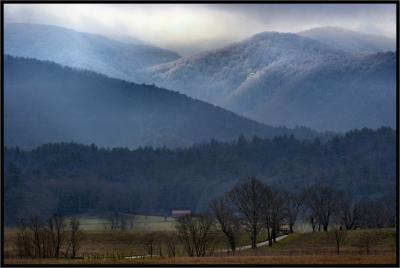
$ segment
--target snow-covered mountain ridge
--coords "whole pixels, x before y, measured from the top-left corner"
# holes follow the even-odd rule
[[[395,126],[395,102],[392,98],[395,94],[395,54],[391,52],[372,54],[355,54],[323,43],[314,39],[290,33],[264,32],[224,48],[202,53],[189,57],[181,58],[176,61],[149,67],[147,80],[163,87],[174,89],[186,94],[221,106],[248,117],[268,124],[289,126],[302,125],[322,130],[345,130],[358,127],[378,127],[382,125]],[[385,96],[377,100],[375,96]],[[325,114],[325,120],[319,114]],[[362,98],[363,102],[358,101]]]

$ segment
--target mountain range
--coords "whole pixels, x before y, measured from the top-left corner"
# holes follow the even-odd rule
[[[241,41],[222,48],[184,57],[174,52],[160,48],[138,40],[125,43],[94,34],[84,33],[56,26],[12,23],[4,26],[4,52],[10,55],[54,62],[50,63],[11,57],[7,57],[5,68],[6,142],[10,145],[22,145],[30,149],[45,142],[72,141],[87,143],[94,142],[101,146],[123,146],[134,147],[144,145],[179,147],[216,138],[220,140],[232,140],[242,133],[249,137],[256,135],[263,137],[285,134],[294,134],[298,137],[312,138],[321,134],[307,129],[311,128],[321,131],[345,131],[350,129],[366,127],[395,126],[396,114],[396,56],[393,50],[395,42],[389,39],[331,27],[320,28],[298,33],[263,32]],[[57,64],[85,70],[78,70],[62,67]],[[288,129],[303,125],[307,128]],[[89,70],[105,75],[84,71]]]
[[[224,48],[198,54],[148,68],[148,80],[163,87],[172,88],[190,96],[216,104],[245,116],[267,124],[289,126],[302,125],[319,130],[344,131],[355,128],[365,127],[395,126],[396,94],[396,56],[394,52],[382,52],[364,55],[354,54],[332,47],[313,39],[290,33],[264,32]]]
[[[396,126],[396,54],[385,38],[329,27],[298,33],[263,32],[225,47],[183,57],[178,54],[135,39],[124,43],[101,36],[49,25],[6,24],[4,36],[3,74],[4,174],[4,197],[6,225],[13,225],[21,218],[33,215],[45,218],[58,214],[67,216],[95,212],[101,215],[120,212],[142,215],[168,215],[173,209],[189,209],[198,214],[209,208],[209,201],[224,194],[243,178],[253,175],[270,186],[290,190],[315,185],[327,185],[352,193],[355,197],[388,200],[388,208],[394,212],[397,163],[397,130],[385,126]],[[343,133],[321,132],[327,130],[342,131],[354,128],[362,128]]]
[[[79,70],[44,61],[6,56],[4,65],[5,111],[4,117],[5,135],[5,145],[31,149],[48,142],[74,142],[109,147],[123,147],[136,148],[140,146],[153,146],[184,147],[196,143],[207,142],[213,139],[224,141],[235,140],[241,133],[250,138],[256,135],[260,137],[272,137],[278,135],[294,135],[301,138],[313,138],[323,135],[306,128],[289,129],[285,128],[273,128],[237,115],[231,112],[207,103],[193,99],[182,94],[148,85],[141,85],[105,76],[91,71]]]

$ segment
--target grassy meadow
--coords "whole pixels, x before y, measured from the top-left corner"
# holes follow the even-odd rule
[[[126,223],[126,230],[143,231],[171,231],[175,230],[175,220],[173,217],[151,216],[142,215],[124,214]],[[109,230],[111,226],[110,218],[88,215],[79,216],[81,229],[85,231],[100,231]]]
[[[216,241],[213,245],[214,250],[205,257],[188,257],[181,245],[177,244],[176,257],[169,257],[167,247],[163,238],[174,231],[170,229],[162,230],[156,227],[160,227],[159,218],[155,217],[147,217],[147,221],[158,220],[153,224],[148,225],[154,227],[146,230],[136,229],[123,231],[111,230],[85,230],[79,253],[79,258],[73,259],[62,258],[56,259],[21,259],[16,257],[15,241],[17,233],[17,229],[5,229],[5,264],[130,264],[134,265],[145,264],[396,264],[396,229],[353,230],[348,232],[341,248],[340,255],[336,254],[336,246],[333,232],[295,233],[276,243],[271,247],[265,246],[252,250],[238,250],[234,256],[220,251],[227,248],[225,237],[222,233],[217,233]],[[241,233],[238,238],[238,246],[249,245],[249,239],[245,233]],[[148,255],[150,244],[152,248],[152,256]],[[265,240],[265,234],[260,235],[260,241]],[[369,242],[367,250],[366,237]],[[149,237],[153,238],[149,244]],[[142,256],[128,259],[133,256]]]

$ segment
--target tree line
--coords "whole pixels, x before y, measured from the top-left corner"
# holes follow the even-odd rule
[[[262,232],[266,235],[269,247],[273,246],[279,236],[293,233],[296,222],[308,223],[313,232],[319,231],[324,232],[332,231],[329,234],[338,254],[340,254],[340,249],[346,239],[347,230],[395,227],[396,223],[396,209],[388,209],[387,204],[367,199],[358,199],[350,194],[327,185],[314,185],[293,191],[289,191],[267,185],[254,177],[249,177],[239,182],[223,196],[217,197],[210,201],[207,213],[196,215],[188,215],[177,219],[177,238],[184,246],[187,255],[201,257],[214,252],[216,239],[216,231],[223,233],[229,246],[231,253],[235,254],[238,242],[238,237],[242,231],[246,232],[250,239],[252,249],[257,248],[257,243]],[[368,254],[374,234],[366,233],[359,242],[360,247],[366,247]],[[396,203],[392,203],[393,208]]]
[[[221,238],[220,234],[224,236],[231,253],[235,254],[238,244],[239,237],[244,231],[250,239],[252,249],[256,249],[262,233],[266,237],[270,248],[277,242],[278,237],[295,232],[297,223],[306,223],[312,228],[312,232],[330,232],[331,239],[335,246],[338,255],[346,238],[347,230],[395,227],[396,223],[396,211],[388,208],[388,204],[382,203],[368,199],[358,199],[350,194],[327,185],[313,185],[292,191],[270,186],[254,177],[248,177],[238,182],[225,194],[210,200],[208,209],[201,214],[186,215],[176,219],[175,232],[146,232],[137,237],[145,252],[151,257],[155,255],[163,256],[163,247],[169,257],[175,257],[180,246],[188,257],[202,257],[214,254],[220,245]],[[42,258],[76,257],[81,246],[83,234],[78,218],[71,218],[68,228],[64,217],[54,215],[46,221],[41,221],[39,217],[33,217],[19,220],[16,243],[19,257]],[[367,255],[373,241],[373,234],[363,236],[360,246],[367,248]],[[118,230],[127,231],[119,225],[120,216],[113,214],[111,220],[113,227],[109,231]]]
[[[17,219],[28,215],[39,215],[45,219],[54,214],[71,215],[93,212],[101,214],[113,212],[135,214],[169,215],[173,209],[189,209],[197,213],[206,211],[210,200],[225,193],[241,178],[252,174],[270,186],[289,191],[315,184],[331,185],[337,189],[348,192],[358,198],[369,198],[372,203],[379,200],[395,198],[396,174],[396,132],[390,128],[382,128],[377,130],[365,129],[352,131],[325,142],[318,140],[300,140],[290,136],[278,136],[272,139],[252,138],[241,136],[234,142],[223,143],[215,140],[183,149],[153,148],[147,147],[130,150],[126,148],[99,148],[95,145],[85,145],[73,143],[46,144],[30,151],[24,151],[17,148],[4,148],[4,167],[5,221],[6,225],[15,225]]]
[[[293,233],[295,224],[300,220],[309,223],[313,231],[323,231],[327,232],[329,227],[349,230],[361,228],[372,228],[395,227],[396,219],[395,201],[393,199],[391,204],[370,200],[369,198],[359,199],[350,194],[327,185],[314,185],[293,191],[289,191],[267,185],[254,177],[250,177],[235,185],[228,193],[211,201],[210,208],[219,224],[221,230],[225,235],[233,252],[235,251],[237,230],[244,227],[250,238],[252,248],[256,248],[259,235],[261,231],[266,231],[269,247],[275,242],[278,235],[283,233],[281,228],[285,226],[287,233]]]

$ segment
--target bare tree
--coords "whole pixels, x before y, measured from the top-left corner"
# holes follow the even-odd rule
[[[346,240],[347,234],[346,230],[343,230],[342,226],[338,227],[336,226],[333,231],[333,236],[335,240],[337,254],[339,255],[340,253],[340,249],[345,241]]]
[[[42,242],[43,240],[42,248],[43,246],[42,253],[42,257],[54,257],[55,254],[54,249],[55,234],[54,230],[54,226],[50,217],[47,221],[48,224],[43,226],[42,233]]]
[[[337,207],[337,198],[340,194],[339,192],[328,186],[315,186],[309,188],[307,192],[307,204],[312,212],[312,214],[316,216],[318,223],[322,225],[324,231],[328,231],[328,228],[331,218]]]
[[[286,197],[285,204],[285,212],[289,228],[290,233],[293,233],[293,228],[296,222],[298,216],[304,204],[305,198],[304,192],[300,191],[295,191],[291,192],[287,192],[285,193]]]
[[[28,224],[25,219],[20,219],[18,222],[18,228],[17,239],[16,243],[18,252],[18,256],[21,257],[27,258],[28,257],[32,257],[33,255],[34,246],[32,236],[28,228]]]
[[[360,203],[353,198],[352,197],[349,193],[339,195],[338,202],[336,213],[341,222],[347,230],[355,229],[355,228],[359,226],[360,222],[361,215],[360,212],[361,212]]]
[[[195,251],[194,246],[193,237],[192,233],[194,233],[193,226],[193,220],[191,216],[187,215],[177,219],[176,230],[177,228],[178,237],[184,246],[186,252],[189,257],[193,257],[195,255]]]
[[[310,208],[306,207],[305,208],[305,218],[310,224],[312,228],[312,232],[314,232],[316,231],[317,219],[316,215],[314,213]]]
[[[178,218],[176,226],[179,240],[183,243],[185,250],[190,257],[196,256],[199,257],[205,256],[215,239],[215,235],[212,230],[213,220],[212,218],[206,215],[199,215],[195,217],[191,215],[189,215]]]
[[[174,257],[176,256],[177,242],[177,235],[174,233],[169,233],[165,235],[165,242],[167,246],[167,250],[169,258],[170,257]]]
[[[265,200],[265,185],[254,177],[249,177],[244,181],[237,184],[228,194],[229,198],[240,213],[244,221],[244,224],[250,236],[251,242],[251,248],[257,248],[257,237],[262,227],[262,218],[263,208]]]
[[[157,240],[158,244],[158,248],[159,252],[158,250],[159,256],[161,256],[162,258],[163,254],[163,249],[162,251],[163,247],[163,244],[161,239],[159,239]]]
[[[142,243],[144,247],[145,253],[146,254],[150,255],[151,259],[152,258],[154,253],[156,236],[155,233],[151,232],[148,233],[147,232],[143,238]]]
[[[264,196],[263,211],[265,227],[267,232],[267,237],[269,246],[272,246],[272,241],[273,241],[271,232],[273,224],[272,213],[273,215],[272,209],[272,205],[271,205],[273,197],[272,196],[272,191],[269,187],[265,187],[264,190]]]
[[[273,241],[276,242],[276,239],[281,226],[286,216],[285,213],[286,200],[284,192],[280,191],[276,189],[275,191],[274,188],[271,192],[271,197],[270,204],[272,213],[271,217],[272,223],[272,228],[271,233]]]
[[[49,226],[46,226],[44,222],[37,216],[32,216],[27,220],[20,220],[20,230],[18,236],[17,242],[17,246],[24,251],[24,254],[26,254],[30,257],[38,258],[42,258],[53,257],[54,255],[52,244],[52,236],[49,230]]]
[[[53,256],[57,258],[60,256],[60,251],[62,246],[65,241],[66,234],[65,227],[66,229],[65,219],[61,216],[56,214],[48,220],[48,225],[49,235],[51,243]]]
[[[40,257],[44,257],[43,248],[43,225],[38,216],[33,216],[30,218],[30,222],[29,227],[32,233],[33,239],[34,250],[32,251],[34,252],[33,257],[40,258]]]
[[[312,214],[309,216],[309,220],[312,227],[312,231],[315,232],[316,227],[315,216],[316,215]]]
[[[79,249],[80,249],[82,237],[83,235],[81,230],[80,229],[80,224],[79,219],[78,219],[74,217],[70,219],[70,239],[68,248],[67,253],[70,248],[71,250],[71,257],[74,258],[75,258]]]
[[[17,243],[18,255],[22,257],[49,258],[47,257],[58,257],[63,243],[65,234],[64,231],[65,224],[62,218],[58,216],[54,216],[48,219],[46,225],[38,216],[32,216],[27,220],[23,219],[19,220],[17,238]]]
[[[276,242],[277,235],[280,229],[280,227],[285,217],[286,195],[281,191],[275,190],[265,186],[264,191],[265,198],[264,200],[263,211],[267,236],[269,242],[269,246],[272,246],[272,242]]]
[[[224,197],[213,199],[210,203],[210,207],[218,222],[222,232],[224,233],[228,241],[231,250],[234,256],[236,248],[237,233],[239,229],[239,220],[235,214],[232,208],[229,204],[228,198]]]

